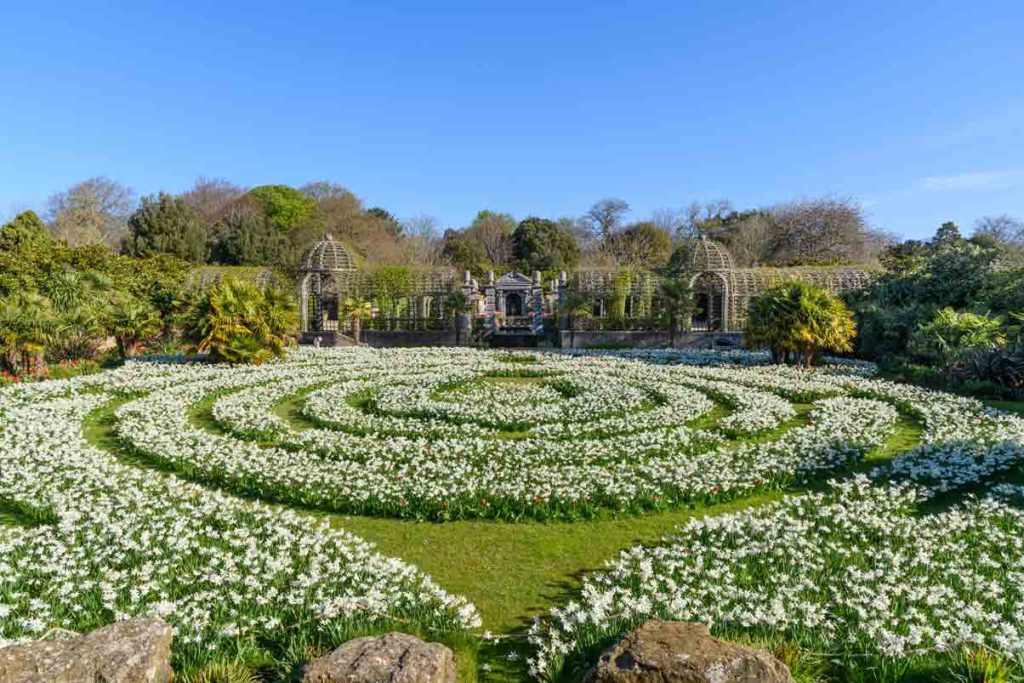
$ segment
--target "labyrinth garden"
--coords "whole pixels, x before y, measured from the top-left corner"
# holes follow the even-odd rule
[[[295,665],[357,635],[400,629],[451,645],[458,653],[461,680],[577,681],[602,649],[650,617],[706,622],[717,635],[769,647],[789,664],[798,680],[1009,680],[1024,652],[1024,477],[1024,419],[970,399],[876,379],[871,364],[834,359],[814,371],[769,365],[763,353],[669,351],[562,354],[444,349],[294,349],[284,360],[250,368],[179,362],[134,362],[101,374],[3,387],[0,397],[0,643],[37,638],[55,627],[82,632],[121,618],[158,614],[176,627],[174,660],[183,680],[200,680],[212,662],[239,662],[259,680],[286,680]],[[467,564],[479,555],[489,558],[489,572]]]

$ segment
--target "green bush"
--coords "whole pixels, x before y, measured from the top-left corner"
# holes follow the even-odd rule
[[[241,364],[258,364],[283,355],[286,347],[294,343],[298,328],[298,315],[296,303],[282,291],[270,286],[262,288],[253,283],[226,278],[198,296],[187,316],[186,336],[202,352],[207,352],[214,361]]]

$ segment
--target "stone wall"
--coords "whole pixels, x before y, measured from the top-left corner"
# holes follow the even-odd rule
[[[667,331],[627,331],[605,330],[576,331],[573,346],[577,348],[616,344],[632,348],[665,348],[669,346],[670,336]],[[717,347],[740,347],[741,334],[735,333],[727,333],[681,332],[676,335],[675,348],[711,348],[713,340]],[[570,348],[570,331],[560,331],[561,348]]]
[[[456,334],[454,328],[443,330],[415,331],[388,331],[372,330],[362,331],[362,341],[371,347],[379,348],[388,347],[433,346],[456,346]],[[464,332],[461,341],[464,346],[470,340]]]

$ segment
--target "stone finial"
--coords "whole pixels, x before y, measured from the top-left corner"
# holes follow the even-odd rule
[[[541,273],[539,270],[535,270],[533,274],[533,279],[534,283],[539,284],[540,284],[541,280]]]
[[[471,274],[469,270],[465,270],[464,272],[464,276],[463,278],[464,284],[470,284],[471,280]]]
[[[492,286],[495,282],[494,270],[489,270],[487,273],[487,283]]]
[[[567,284],[567,274],[564,270],[560,272],[560,274],[559,279],[560,283],[564,285]]]

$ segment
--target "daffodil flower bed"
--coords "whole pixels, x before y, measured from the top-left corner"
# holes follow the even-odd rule
[[[650,617],[705,620],[722,634],[780,635],[804,648],[839,658],[872,657],[891,662],[974,643],[1013,656],[1024,655],[1024,516],[1019,484],[985,485],[1024,460],[1024,419],[986,409],[977,401],[872,379],[866,364],[835,360],[814,372],[767,365],[764,354],[679,352],[512,354],[459,349],[293,351],[285,360],[253,368],[191,363],[136,363],[100,375],[0,388],[0,505],[28,521],[24,526],[0,525],[0,641],[21,641],[58,626],[81,632],[123,617],[161,615],[177,629],[176,657],[199,662],[257,645],[277,650],[395,627],[432,634],[466,634],[481,624],[475,608],[416,569],[306,512],[270,505],[413,519],[584,520],[592,516],[704,505],[840,473],[883,445],[901,419],[913,418],[923,429],[920,443],[864,474],[761,507],[693,521],[654,547],[632,547],[585,581],[578,598],[540,618],[530,632],[532,675],[554,680],[633,626]],[[121,458],[82,438],[82,424],[99,409],[112,410]],[[925,516],[916,511],[967,486],[981,496]]]
[[[119,408],[117,432],[139,455],[204,482],[271,501],[349,513],[421,518],[578,519],[607,511],[622,512],[715,502],[760,489],[774,487],[850,462],[880,443],[897,420],[897,411],[886,402],[844,395],[846,374],[824,375],[798,391],[800,376],[775,370],[782,392],[820,398],[808,414],[809,424],[795,426],[768,444],[735,439],[773,429],[796,415],[789,401],[766,390],[774,375],[765,370],[646,365],[623,359],[539,356],[524,379],[499,355],[465,350],[422,350],[399,353],[356,350],[296,355],[290,362],[254,369],[227,371],[199,367],[179,373],[176,384]],[[303,411],[320,429],[298,430],[273,413],[273,405],[311,386]],[[210,412],[230,434],[214,434],[188,419],[192,406],[221,392]],[[714,408],[717,402],[731,411],[709,430],[688,426]]]
[[[157,471],[127,465],[85,442],[80,434],[85,418],[120,393],[171,391],[183,373],[218,376],[221,370],[133,366],[92,378],[41,383],[0,392],[0,501],[37,519],[37,525],[0,527],[0,644],[34,638],[55,626],[82,632],[118,619],[153,614],[169,620],[176,629],[175,654],[180,660],[201,661],[223,652],[227,657],[255,642],[282,651],[291,643],[333,642],[348,633],[372,632],[398,624],[436,634],[462,633],[480,624],[474,607],[463,598],[449,594],[412,566],[377,553],[369,544],[310,516],[232,497]]]

